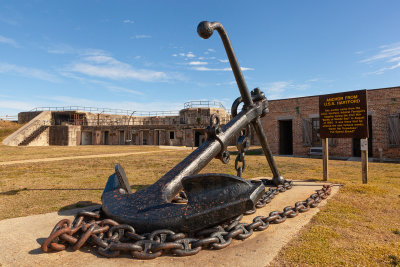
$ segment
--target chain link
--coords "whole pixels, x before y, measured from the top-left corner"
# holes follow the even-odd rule
[[[243,240],[248,238],[256,231],[264,231],[272,224],[278,224],[296,216],[300,213],[305,212],[312,208],[317,207],[319,203],[330,195],[332,186],[330,183],[317,191],[304,201],[296,202],[294,206],[287,206],[281,211],[270,212],[268,216],[257,216],[253,218],[252,223],[245,223],[241,222],[243,215],[238,216],[220,225],[193,233],[179,233],[166,229],[160,229],[150,233],[140,234],[136,233],[133,226],[122,224],[110,219],[102,219],[103,214],[100,209],[78,213],[73,222],[67,219],[62,220],[56,224],[49,236],[43,243],[41,247],[43,252],[64,250],[70,245],[74,251],[86,244],[96,248],[99,254],[109,258],[116,257],[123,253],[129,253],[136,259],[153,259],[166,254],[180,256],[187,256],[194,255],[203,249],[222,249],[230,245],[233,239]],[[268,189],[256,204],[256,208],[264,207],[278,194],[292,188],[292,181],[286,181],[283,185]],[[271,181],[266,179],[260,179],[266,185],[271,185]],[[185,195],[180,193],[178,201],[184,199]],[[252,210],[250,214],[256,212]]]
[[[241,131],[239,138],[238,136],[237,144],[238,154],[235,160],[235,170],[237,171],[237,175],[238,177],[242,177],[242,173],[244,172],[246,166],[245,161],[245,154],[247,150],[248,150],[250,146],[250,142],[248,138],[248,137],[250,130],[250,125],[248,125],[246,129]]]

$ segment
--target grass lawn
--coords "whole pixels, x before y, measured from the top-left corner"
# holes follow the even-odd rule
[[[369,185],[361,185],[361,162],[330,161],[330,181],[345,185],[312,220],[282,251],[273,264],[277,266],[296,265],[363,265],[371,266],[400,264],[400,164],[369,163]],[[7,166],[0,166],[0,219],[37,214],[84,206],[96,203],[100,204],[100,196],[109,175],[113,173],[114,164],[119,163],[124,167],[133,189],[136,190],[153,183],[190,153],[190,150],[176,150],[152,154],[132,155],[128,156],[22,164]],[[51,147],[10,147],[0,146],[0,161],[73,155],[83,155],[143,151],[161,151],[158,147],[114,146]],[[286,179],[321,180],[322,172],[322,160],[286,157],[276,157],[278,168]],[[265,157],[252,153],[246,156],[246,165],[245,178],[271,176]],[[219,172],[235,174],[233,155],[231,162],[225,166],[218,160],[214,160],[201,172]]]

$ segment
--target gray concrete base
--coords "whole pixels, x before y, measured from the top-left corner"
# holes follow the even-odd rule
[[[312,209],[308,212],[299,214],[298,216],[278,225],[272,225],[266,230],[262,232],[255,232],[251,237],[244,241],[234,240],[231,245],[220,251],[202,250],[197,255],[186,257],[162,256],[156,259],[147,261],[133,259],[129,254],[117,258],[107,259],[85,248],[75,252],[71,250],[53,253],[42,253],[39,246],[49,234],[55,224],[66,216],[53,213],[16,218],[0,221],[0,266],[103,266],[125,266],[129,264],[134,264],[144,266],[252,266],[266,266],[273,260],[283,246],[289,242],[303,226],[307,224],[314,215],[318,212],[320,207],[326,204],[326,199],[316,208]],[[244,221],[250,222],[255,215],[266,215],[273,210],[282,210],[285,206],[292,205],[298,201],[304,200],[317,190],[321,188],[322,184],[298,181],[290,191],[280,194],[265,207],[258,210],[256,214],[245,217]],[[338,192],[339,187],[334,185],[331,196]],[[70,214],[67,218],[74,218]]]

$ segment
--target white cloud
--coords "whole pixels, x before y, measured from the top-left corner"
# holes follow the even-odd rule
[[[369,73],[370,74],[382,74],[386,71],[388,70],[392,70],[400,67],[400,59],[399,62],[396,63],[396,64],[389,67],[387,67],[381,68],[376,71]]]
[[[85,76],[117,80],[122,79],[130,79],[149,82],[147,81],[165,81],[173,79],[180,79],[178,74],[169,73],[168,75],[162,71],[158,71],[147,69],[138,69],[131,65],[120,61],[114,58],[104,51],[97,49],[75,49],[66,45],[60,45],[53,49],[49,49],[48,52],[53,53],[69,53],[76,54],[79,58],[79,60],[73,62],[62,69],[58,70],[60,74],[66,77],[77,79],[82,81]],[[136,56],[135,59],[140,59],[142,56]]]
[[[131,79],[143,81],[164,81],[168,79],[167,74],[163,72],[144,69],[134,69],[131,65],[122,62],[112,57],[107,55],[103,52],[102,54],[95,51],[93,54],[83,57],[83,61],[72,64],[63,71],[64,73],[67,72],[77,73],[89,76],[105,78],[117,80],[122,79]]]
[[[141,34],[143,35],[136,35],[133,37],[130,38],[132,39],[145,39],[152,38],[152,36],[151,35],[147,35]]]
[[[70,46],[71,45],[63,44],[55,44],[48,47],[44,49],[46,49],[48,53],[55,54],[72,54],[77,53],[77,50]]]
[[[106,55],[95,55],[91,56],[88,56],[84,58],[87,61],[101,64],[101,63],[118,64],[118,61],[111,57]]]
[[[200,67],[195,67],[192,69],[200,71],[231,71],[233,70],[229,67],[225,68],[216,68]],[[254,68],[241,67],[242,72],[243,71],[247,71],[254,70]]]
[[[190,59],[192,59],[196,57],[194,53],[192,52],[188,52],[187,54],[183,53],[175,54],[173,54],[173,56],[177,56],[179,55],[181,57],[185,57],[185,60]]]
[[[4,63],[0,63],[0,73],[8,73],[17,75],[30,78],[34,78],[47,81],[53,82],[57,82],[60,80],[54,75],[39,69],[20,66],[19,66],[12,64]]]
[[[130,24],[135,23],[134,21],[129,19],[126,19],[121,22],[126,23]]]
[[[15,47],[19,47],[19,44],[14,40],[10,38],[8,38],[4,36],[0,35],[0,43],[2,43],[10,45]]]
[[[214,49],[210,48],[208,49],[207,50],[207,51],[212,52],[216,52]]]
[[[389,60],[387,61],[390,62],[400,62],[400,57],[394,57]]]
[[[224,59],[220,60],[222,59],[218,59],[218,61],[222,63],[226,63],[230,61],[226,59]]]
[[[400,43],[396,43],[394,44],[382,46],[380,47],[381,49],[378,53],[373,56],[372,56],[361,61],[362,62],[369,62],[378,60],[383,59],[390,59],[393,57],[400,55]]]
[[[400,43],[395,43],[393,44],[383,45],[379,47],[379,52],[374,55],[366,58],[360,61],[360,62],[364,63],[373,64],[373,63],[378,64],[382,64],[387,65],[382,67],[376,71],[369,73],[370,74],[382,74],[386,71],[388,70],[392,70],[400,67]],[[390,66],[386,66],[390,64],[387,63],[391,63]]]
[[[37,106],[33,103],[21,101],[13,101],[9,100],[5,101],[0,100],[1,113],[5,113],[5,110],[12,110],[12,112],[26,111],[31,110]]]
[[[208,63],[207,62],[197,61],[192,61],[187,64],[192,65],[207,65]]]
[[[304,91],[310,88],[310,85],[306,83],[295,83],[291,81],[275,81],[277,82],[272,82],[264,84],[262,87],[264,89],[261,90],[264,91],[268,99],[282,99],[296,97],[301,96],[299,95],[304,95]]]
[[[112,92],[121,92],[136,95],[144,95],[143,93],[135,90],[129,89],[124,87],[116,86],[107,82],[99,80],[92,79],[88,79],[82,78],[79,77],[78,79],[83,82],[91,83],[100,85],[104,87],[108,90]],[[73,76],[72,78],[74,78]]]
[[[105,78],[116,79],[133,79],[143,81],[157,81],[167,79],[166,73],[149,70],[134,70],[130,65],[123,63],[116,65],[104,65],[102,66],[98,65],[94,65],[86,63],[75,63],[70,69],[70,71],[80,73],[85,75]]]
[[[141,92],[130,89],[124,88],[125,87],[113,86],[107,86],[107,87],[110,91],[117,92],[122,92],[131,94],[136,95],[145,95]]]

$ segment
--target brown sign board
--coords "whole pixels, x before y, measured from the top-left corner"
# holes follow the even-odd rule
[[[322,138],[368,138],[368,116],[367,95],[366,90],[355,91],[323,95],[319,96],[320,137]]]

